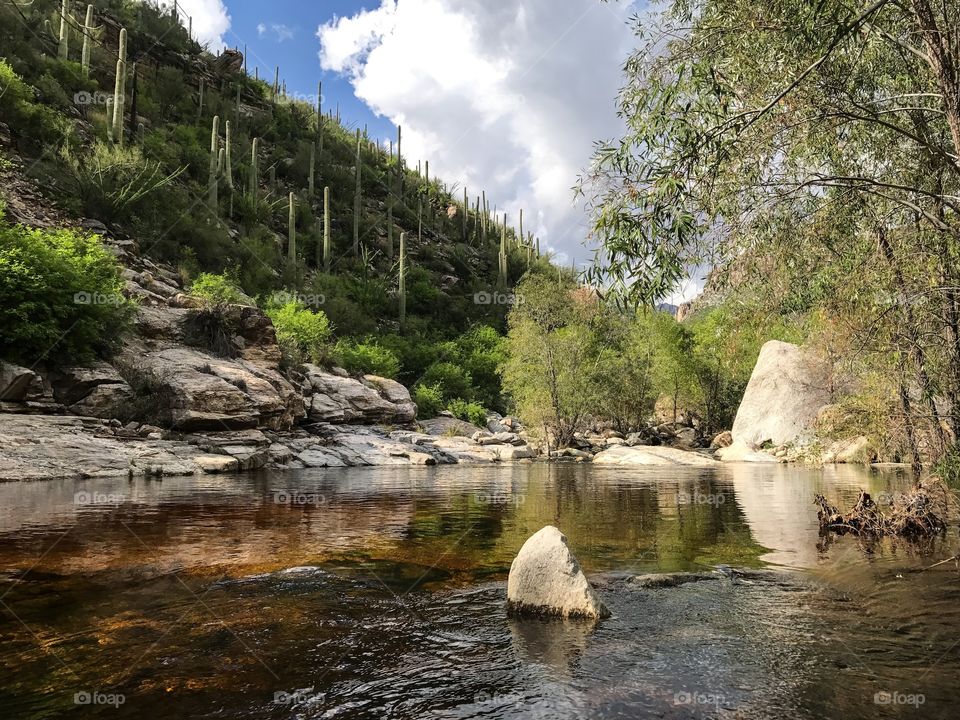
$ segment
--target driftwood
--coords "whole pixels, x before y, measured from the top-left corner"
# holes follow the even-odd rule
[[[947,487],[937,477],[919,483],[912,491],[886,496],[884,502],[878,503],[867,493],[861,490],[857,502],[849,512],[844,513],[827,502],[823,495],[817,494],[814,501],[817,506],[821,533],[851,534],[881,537],[885,536],[928,537],[946,532],[947,518],[955,512],[956,501]]]

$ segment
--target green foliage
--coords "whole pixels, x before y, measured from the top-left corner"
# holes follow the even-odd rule
[[[454,416],[460,419],[482,428],[486,426],[487,411],[480,404],[466,401],[459,399],[454,399],[448,403],[447,408]]]
[[[52,231],[34,230],[8,224],[0,211],[0,328],[0,357],[32,366],[36,363],[81,362],[109,353],[115,346],[131,318],[133,305],[121,294],[124,286],[116,260],[104,249],[98,236],[88,235],[65,229]]]
[[[325,361],[332,329],[326,315],[321,311],[312,311],[296,300],[277,305],[268,306],[266,313],[272,321],[276,330],[277,340],[283,353],[293,365],[300,365],[306,360],[319,365]]]
[[[445,402],[456,399],[467,400],[472,399],[472,380],[468,372],[462,368],[450,362],[440,361],[431,365],[420,379],[418,384],[439,387]]]
[[[344,338],[339,340],[333,348],[332,355],[333,362],[352,373],[370,374],[392,379],[396,378],[400,370],[399,362],[397,358],[391,351],[377,343],[374,339],[360,341]]]
[[[190,288],[190,294],[211,306],[232,304],[245,305],[251,305],[250,299],[242,292],[233,278],[225,274],[201,273],[193,282]]]
[[[121,221],[130,218],[150,195],[154,194],[168,185],[181,173],[182,169],[169,174],[164,173],[159,162],[147,160],[138,148],[98,142],[87,152],[79,156],[67,146],[60,152],[73,182],[85,213],[107,222]]]
[[[34,89],[23,80],[5,59],[0,59],[0,122],[6,123],[23,142],[37,147],[41,147],[61,142],[69,134],[70,127],[66,120],[54,109],[35,101]]]
[[[413,399],[418,409],[417,417],[421,419],[427,419],[435,417],[444,409],[444,403],[442,391],[439,386],[417,385],[413,391]]]

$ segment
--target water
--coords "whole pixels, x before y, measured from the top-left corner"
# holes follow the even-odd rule
[[[957,531],[924,546],[819,538],[813,496],[820,491],[835,505],[852,504],[860,487],[876,493],[907,488],[909,480],[895,471],[732,466],[717,470],[532,464],[502,467],[344,469],[261,475],[0,485],[0,716],[15,718],[603,718],[660,717],[799,718],[954,717],[960,678],[960,577],[954,564],[923,570],[958,551]],[[506,575],[523,540],[547,523],[559,526],[614,615],[600,624],[508,619],[504,611]],[[657,589],[638,588],[626,579],[647,572],[709,571],[718,565],[754,570],[742,576]]]

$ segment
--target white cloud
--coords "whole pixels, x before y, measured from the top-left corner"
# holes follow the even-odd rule
[[[208,45],[210,49],[215,51],[224,48],[226,44],[223,36],[231,26],[231,19],[224,4],[223,0],[178,0],[180,21],[186,27],[188,23],[187,16],[192,17],[193,36],[202,44]]]
[[[267,30],[267,26],[262,22],[255,26],[259,37],[263,37]]]
[[[278,43],[281,43],[287,40],[294,38],[294,30],[285,24],[271,23],[271,30],[275,33]]]
[[[518,0],[512,3],[478,3],[473,0],[383,0],[379,8],[332,20],[318,28],[321,67],[349,76],[357,96],[375,112],[403,126],[405,154],[414,165],[418,159],[430,160],[432,172],[450,182],[466,182],[472,198],[482,189],[515,226],[520,208],[524,209],[525,229],[535,230],[549,247],[580,264],[587,260],[585,214],[573,204],[572,186],[591,155],[593,141],[619,132],[614,102],[621,80],[621,66],[635,40],[626,22],[634,8],[632,2],[602,3],[597,0]]]

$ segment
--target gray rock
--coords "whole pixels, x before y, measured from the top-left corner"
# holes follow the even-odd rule
[[[435,436],[459,436],[466,439],[481,431],[481,429],[464,421],[451,417],[442,416],[440,417],[420,421],[420,424],[426,433]]]
[[[25,400],[29,387],[39,377],[36,373],[29,369],[6,362],[0,361],[0,401],[15,402],[21,402]]]
[[[567,618],[587,618],[596,619],[610,616],[609,611],[590,586],[576,558],[568,547],[567,539],[556,527],[546,526],[528,539],[512,563],[509,575],[507,592],[509,613],[519,615],[543,615]]]

